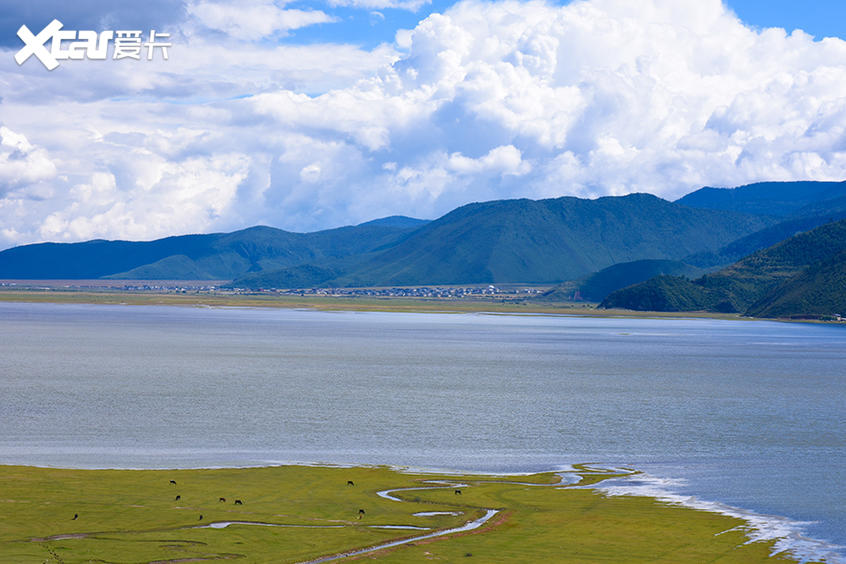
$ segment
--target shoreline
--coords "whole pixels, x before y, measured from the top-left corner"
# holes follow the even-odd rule
[[[309,468],[320,467],[327,468],[344,469],[370,467],[369,465],[363,465],[358,463],[346,464],[340,464],[328,462],[315,463],[310,461],[297,463],[284,462],[279,462],[271,460],[267,460],[256,463],[251,462],[245,466],[219,466],[215,469],[224,470],[235,468],[259,470],[262,469],[279,467],[281,465],[294,465]],[[443,475],[448,473],[454,475],[465,475],[469,473],[490,476],[496,475],[503,476],[529,475],[544,471],[537,469],[533,472],[515,472],[509,471],[498,473],[493,473],[489,471],[457,470],[449,470],[441,468],[413,468],[405,466],[390,466],[393,471],[414,472],[418,473],[425,472],[435,475]],[[690,504],[682,503],[682,505],[720,514],[725,515],[736,516],[735,513],[726,513],[725,508],[732,510],[739,509],[726,506],[701,508]],[[800,527],[804,524],[798,521],[790,521],[776,515],[760,515],[763,519],[772,521],[774,519],[780,524],[785,524]],[[653,493],[645,496],[654,499],[663,500],[673,504],[676,500],[664,495],[657,495]],[[200,470],[210,468],[201,462],[200,465],[175,467],[166,470],[175,470],[178,468],[188,468]],[[741,509],[738,510],[744,514],[738,517],[748,522],[750,516],[755,517],[758,515]],[[823,543],[809,539],[815,544],[810,548],[814,550],[821,544],[832,547],[834,546],[830,543]],[[837,554],[836,559],[830,556],[828,562],[842,562],[844,561],[841,555]],[[40,468],[52,469],[65,468],[67,466],[57,466],[47,465]],[[794,537],[790,542],[805,542],[806,538],[801,537]],[[514,315],[510,312],[490,312],[496,314]],[[168,305],[179,305],[192,307],[192,304],[165,304]],[[137,471],[149,470],[149,468],[136,468]],[[528,312],[519,312],[525,315],[532,315]],[[712,475],[719,476],[719,472],[712,473]],[[699,503],[701,502],[692,498],[688,498]],[[252,307],[250,306],[233,306],[236,307]],[[815,552],[818,554],[828,554],[821,552]],[[832,535],[837,535],[837,531],[835,531]],[[123,468],[128,471],[131,468]],[[153,305],[163,305],[161,304],[150,304]],[[563,471],[563,467],[558,469]],[[814,553],[812,552],[802,551],[808,553]],[[194,460],[195,463],[200,461]]]
[[[777,321],[823,323],[832,323],[810,320],[755,318],[744,317],[739,314],[729,314],[706,312],[647,312],[621,309],[601,310],[589,303],[528,301],[522,300],[452,300],[432,298],[372,298],[337,296],[315,297],[299,296],[181,294],[170,293],[64,290],[10,290],[0,288],[0,303],[67,304],[78,305],[174,306],[204,308],[274,308],[331,311],[419,313],[477,313],[574,316],[581,317],[659,319],[686,319],[695,318],[749,321]]]
[[[563,464],[549,470],[516,472],[495,472],[471,470],[424,468],[390,464],[358,464],[315,462],[289,462],[277,464],[237,466],[171,467],[142,468],[114,467],[89,468],[22,464],[9,464],[0,462],[0,471],[11,469],[30,469],[92,473],[112,472],[129,473],[256,471],[290,468],[336,470],[373,471],[384,470],[401,475],[437,477],[464,480],[455,483],[444,480],[422,480],[418,486],[385,489],[375,492],[377,496],[393,501],[406,501],[386,494],[405,492],[472,487],[464,481],[494,484],[498,483],[556,489],[589,490],[610,498],[618,496],[644,498],[665,504],[742,520],[745,524],[726,530],[719,534],[735,531],[743,532],[747,544],[761,542],[771,544],[770,557],[788,556],[798,562],[825,562],[829,564],[846,564],[846,555],[841,551],[846,547],[804,535],[804,528],[809,522],[798,521],[785,516],[765,514],[716,501],[707,500],[673,491],[672,486],[681,482],[670,477],[656,477],[633,468],[599,463],[583,463]],[[348,556],[375,552],[386,548],[407,545],[418,538],[389,541],[379,548],[361,548],[342,551]],[[555,475],[559,480],[552,483],[536,483],[520,482],[506,479],[546,475]],[[466,524],[444,532],[427,533],[419,539],[441,537],[464,528]],[[323,562],[345,557],[328,555],[307,562]],[[591,475],[597,479],[585,482]],[[502,478],[498,482],[489,478]]]
[[[600,483],[590,487],[609,496],[620,495],[645,496],[666,503],[743,519],[749,525],[745,527],[749,542],[764,541],[774,541],[773,554],[784,553],[791,554],[799,558],[801,562],[826,562],[836,564],[846,564],[846,554],[842,551],[846,547],[821,539],[806,536],[804,528],[814,522],[800,521],[784,516],[766,514],[716,501],[701,499],[696,496],[680,494],[672,490],[673,479],[653,476],[639,472],[637,482],[644,483],[626,484]]]
[[[846,321],[827,320],[801,317],[781,318],[748,317],[738,313],[722,313],[702,311],[642,311],[622,309],[597,309],[596,304],[587,302],[560,302],[513,298],[449,299],[438,298],[325,296],[308,296],[253,294],[214,294],[198,292],[166,293],[131,291],[45,288],[20,290],[3,287],[0,291],[0,303],[10,303],[148,306],[174,306],[204,308],[273,308],[330,311],[415,313],[478,313],[522,315],[552,315],[580,317],[650,319],[708,319],[742,321],[761,321],[846,326]]]

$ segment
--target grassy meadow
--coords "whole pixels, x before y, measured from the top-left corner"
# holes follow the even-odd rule
[[[785,556],[770,557],[770,543],[748,543],[740,519],[666,504],[646,497],[606,497],[592,490],[557,485],[558,477],[550,472],[529,476],[470,476],[419,474],[382,467],[326,467],[292,466],[238,469],[155,470],[79,470],[0,466],[0,561],[19,563],[78,563],[203,562],[233,560],[244,562],[299,562],[460,526],[483,515],[488,508],[501,511],[479,529],[411,543],[355,557],[390,562],[577,562],[722,563],[795,562]],[[584,485],[616,475],[580,467]],[[396,488],[427,488],[393,493],[401,502],[377,496],[378,491]],[[464,485],[435,488],[430,480],[443,480]],[[211,529],[207,525],[231,521],[252,522]],[[415,516],[414,512],[457,512],[457,515]],[[398,526],[424,527],[428,531],[373,527]]]
[[[560,314],[603,317],[666,318],[683,318],[698,317],[724,319],[742,319],[738,314],[724,314],[709,312],[648,312],[620,309],[597,309],[594,304],[579,302],[554,302],[520,299],[501,299],[493,298],[461,299],[393,297],[311,296],[261,294],[214,294],[194,292],[180,293],[158,293],[154,292],[63,290],[50,289],[42,290],[14,290],[3,288],[0,292],[0,302],[130,305],[167,305],[197,307],[269,307],[314,309],[328,311],[365,311],[443,313],[463,313],[484,312],[518,314]]]

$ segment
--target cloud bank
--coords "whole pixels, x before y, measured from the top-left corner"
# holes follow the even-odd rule
[[[672,199],[704,185],[735,185],[762,180],[846,179],[846,42],[836,38],[819,41],[801,32],[748,28],[718,0],[584,0],[561,6],[540,2],[466,0],[397,33],[396,42],[368,51],[342,44],[296,45],[260,40],[334,17],[316,10],[304,19],[281,4],[257,1],[234,17],[205,1],[189,4],[169,60],[129,66],[81,61],[52,75],[34,66],[17,67],[8,55],[0,65],[0,80],[9,85],[0,108],[0,246],[40,240],[78,240],[96,237],[152,238],[177,233],[233,229],[261,223],[298,231],[326,228],[393,214],[435,217],[463,203],[497,198],[618,195],[642,190]]]

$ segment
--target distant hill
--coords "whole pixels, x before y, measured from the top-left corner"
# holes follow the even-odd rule
[[[752,304],[747,312],[750,315],[760,317],[785,317],[796,316],[823,317],[834,314],[846,316],[846,252],[841,252],[830,259],[813,265],[781,286],[778,291],[770,294]]]
[[[170,237],[150,242],[138,242],[95,240],[79,243],[66,244],[60,243],[43,243],[16,247],[0,252],[0,278],[57,279],[93,279],[161,260],[175,254],[193,254],[209,247],[219,238],[219,234]]]
[[[582,299],[594,302],[600,302],[611,293],[619,289],[639,283],[660,275],[671,275],[687,277],[693,277],[701,275],[703,270],[679,261],[647,259],[642,260],[616,264],[594,273],[576,283],[575,288]],[[539,299],[562,298],[556,287],[538,297]],[[572,296],[574,291],[570,290],[568,295]]]
[[[748,255],[771,246],[802,232],[811,230],[822,225],[846,218],[846,199],[832,201],[833,207],[822,215],[802,216],[785,220],[732,242],[718,250],[698,253],[684,258],[684,262],[705,269],[723,266],[733,263]]]
[[[568,197],[534,201],[523,199],[467,204],[431,222],[397,215],[351,226],[311,233],[296,233],[260,226],[230,233],[179,236],[144,242],[98,240],[71,244],[45,243],[18,247],[0,252],[0,278],[223,279],[243,288],[403,285],[525,282],[585,284],[583,278],[617,264],[632,263],[603,273],[583,287],[582,294],[596,299],[619,284],[633,283],[645,275],[658,273],[694,276],[693,271],[673,269],[667,261],[679,261],[702,269],[714,269],[827,221],[846,217],[846,182],[758,183],[733,189],[702,188],[674,203],[644,193],[590,200]]]
[[[695,253],[677,261],[647,260],[616,264],[583,279],[570,281],[539,296],[540,300],[572,299],[575,293],[588,301],[601,301],[613,291],[662,275],[696,277],[708,270],[715,270],[733,263],[748,255],[771,246],[797,234],[846,217],[846,182],[784,182],[780,183],[761,183],[735,188],[705,188],[692,193],[676,202],[691,207],[756,214],[763,212],[769,217],[777,218],[778,222],[729,243],[721,248]],[[662,279],[661,284],[669,284],[668,279]]]
[[[735,311],[733,306],[719,301],[719,297],[714,295],[701,285],[691,281],[683,276],[659,275],[641,283],[615,291],[605,298],[598,307],[604,309],[629,309],[639,311],[660,311],[667,312],[690,311],[699,311],[704,310],[718,312],[726,310],[731,313]]]
[[[235,280],[232,285],[239,287],[285,287],[292,279],[317,285],[353,286],[523,282],[549,283],[578,278],[616,263],[649,258],[675,260],[696,252],[716,249],[736,239],[772,224],[775,220],[729,212],[696,209],[672,203],[648,194],[631,195],[590,200],[568,197],[543,200],[505,200],[465,205],[421,227],[394,245],[357,261],[315,263],[317,276],[309,279],[299,267],[248,275]],[[342,273],[332,279],[325,276],[338,271]]]
[[[323,263],[308,263],[280,269],[250,273],[243,276],[225,285],[225,287],[255,289],[282,288],[292,289],[334,285],[328,282],[335,280],[362,259],[362,255],[357,255],[346,260],[340,259]]]
[[[393,219],[383,226],[378,221],[373,223],[304,234],[260,226],[230,233],[177,236],[146,242],[113,241],[97,240],[80,243],[48,243],[20,246],[0,252],[0,278],[57,279],[118,278],[123,279],[232,279],[250,272],[302,264],[322,260],[332,260],[373,251],[396,242],[415,228],[397,227]]]
[[[846,197],[846,182],[819,182],[804,181],[800,182],[762,182],[730,189],[705,187],[680,198],[676,203],[695,208],[730,211],[756,215],[766,215],[778,217],[786,217],[801,214],[804,208],[810,206],[819,206],[821,202]]]
[[[792,237],[767,249],[755,253],[724,269],[692,281],[680,277],[663,276],[611,293],[599,307],[662,311],[688,311],[699,310],[743,313],[758,316],[783,316],[828,315],[842,313],[846,279],[844,272],[846,256],[846,220],[840,220]]]
[[[417,228],[430,222],[430,220],[426,220],[397,215],[395,215],[366,222],[359,224],[358,227],[367,226],[380,226],[404,228]]]

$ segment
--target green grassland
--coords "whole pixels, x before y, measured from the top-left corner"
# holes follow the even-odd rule
[[[482,312],[523,314],[560,314],[603,317],[659,317],[663,318],[696,317],[731,319],[740,319],[739,314],[725,314],[710,312],[648,312],[620,309],[596,309],[593,304],[581,302],[557,302],[491,298],[459,299],[390,297],[305,296],[263,294],[246,294],[240,295],[191,292],[183,293],[166,293],[119,291],[53,290],[18,290],[0,289],[0,302],[135,305],[168,305],[202,307],[265,307],[302,308],[332,311],[366,311],[439,313],[443,312],[462,313]]]
[[[747,541],[740,519],[666,504],[646,497],[606,497],[593,490],[559,486],[557,475],[546,473],[529,476],[465,476],[410,473],[383,467],[325,467],[291,466],[239,469],[158,470],[77,470],[0,466],[0,561],[21,563],[144,562],[190,562],[236,560],[243,562],[298,562],[459,526],[483,515],[488,507],[501,512],[477,530],[422,540],[356,557],[391,562],[718,562],[723,563],[796,562],[784,555],[770,556],[771,544]],[[620,474],[595,472],[580,466],[586,484]],[[396,492],[399,502],[377,496],[380,489],[422,488]],[[430,531],[371,528],[376,525],[426,526]],[[232,524],[225,528],[201,528],[197,526],[228,521],[242,521],[256,524]],[[436,488],[428,480],[444,480],[465,485]],[[413,516],[422,511],[448,511],[459,515]]]

